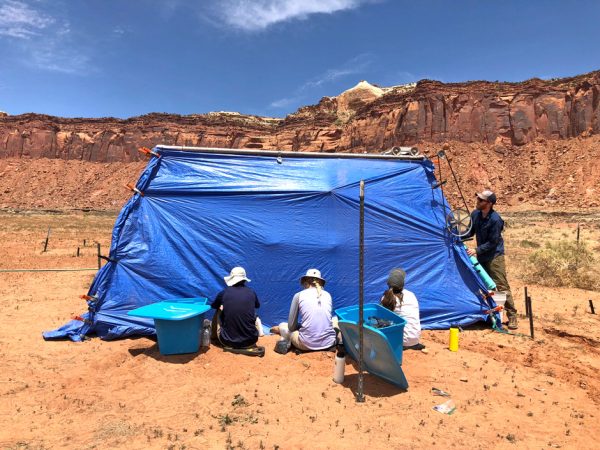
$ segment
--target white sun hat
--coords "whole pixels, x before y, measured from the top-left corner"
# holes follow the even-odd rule
[[[322,278],[321,273],[318,269],[313,268],[307,270],[306,274],[301,277],[300,282],[301,283],[303,283],[305,278],[314,278],[318,279],[322,281],[324,286],[326,281]]]
[[[231,271],[229,276],[224,276],[224,280],[227,286],[233,286],[241,281],[245,281],[250,282],[251,280],[246,277],[246,270],[242,267],[234,267]]]

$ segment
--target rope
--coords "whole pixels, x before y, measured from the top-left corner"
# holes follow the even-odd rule
[[[497,322],[494,313],[489,313],[492,324],[492,326],[493,330],[500,333],[509,335],[514,336],[518,336],[522,337],[531,338],[531,337],[532,336],[521,333],[509,332],[510,331],[504,329],[497,326]]]
[[[466,201],[459,184],[458,180],[452,167],[449,159],[446,155],[446,160],[459,192],[466,210],[469,211],[469,208]]]
[[[97,272],[98,268],[80,268],[72,269],[68,268],[66,269],[0,269],[0,273],[26,272],[59,272],[82,271],[90,271],[92,270]]]

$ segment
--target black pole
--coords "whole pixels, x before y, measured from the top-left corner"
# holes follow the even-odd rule
[[[80,255],[80,247],[77,247],[77,257],[81,256]]]
[[[360,190],[359,194],[360,204],[359,240],[359,370],[358,385],[356,402],[365,402],[364,393],[364,379],[363,368],[364,354],[363,350],[364,342],[363,327],[364,317],[364,181],[360,180]]]
[[[533,318],[532,305],[532,301],[531,297],[527,297],[527,300],[529,305],[529,309],[530,315],[529,314],[530,331],[531,339],[534,339],[534,331]]]
[[[595,311],[593,302],[590,298],[589,300],[589,303],[592,315],[593,314],[595,314]]]
[[[527,300],[528,298],[528,293],[527,286],[525,286],[524,289],[525,308],[525,317],[529,317],[529,305]]]
[[[97,249],[98,265],[98,269],[102,268],[101,267],[101,247],[100,243],[97,243]]]
[[[84,239],[83,242],[83,247],[86,247],[86,239]]]
[[[48,230],[47,235],[44,246],[43,252],[46,252],[47,250],[47,245],[48,247],[49,238],[51,233],[51,229],[49,226]]]
[[[580,232],[580,225],[578,222],[577,227],[576,236],[576,240],[577,250],[575,256],[575,268],[579,267],[578,266],[579,252]]]

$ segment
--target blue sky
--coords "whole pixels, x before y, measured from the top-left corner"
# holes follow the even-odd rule
[[[546,78],[571,76],[600,69],[600,1],[594,0],[223,0],[0,0],[0,110],[13,114],[32,112],[68,117],[128,117],[154,112],[185,114],[230,111],[281,118],[302,106],[317,103],[322,96],[335,96],[362,80],[383,86],[410,83],[426,78],[449,82],[476,80],[520,81],[534,77]]]

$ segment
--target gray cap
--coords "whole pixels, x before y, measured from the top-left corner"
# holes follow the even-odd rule
[[[394,268],[390,273],[388,277],[387,283],[390,288],[394,288],[402,290],[404,288],[404,284],[406,275],[405,271],[399,268]]]
[[[490,203],[495,204],[497,200],[495,193],[490,190],[485,190],[479,193],[476,193],[476,197],[477,197],[485,201],[489,201]]]

